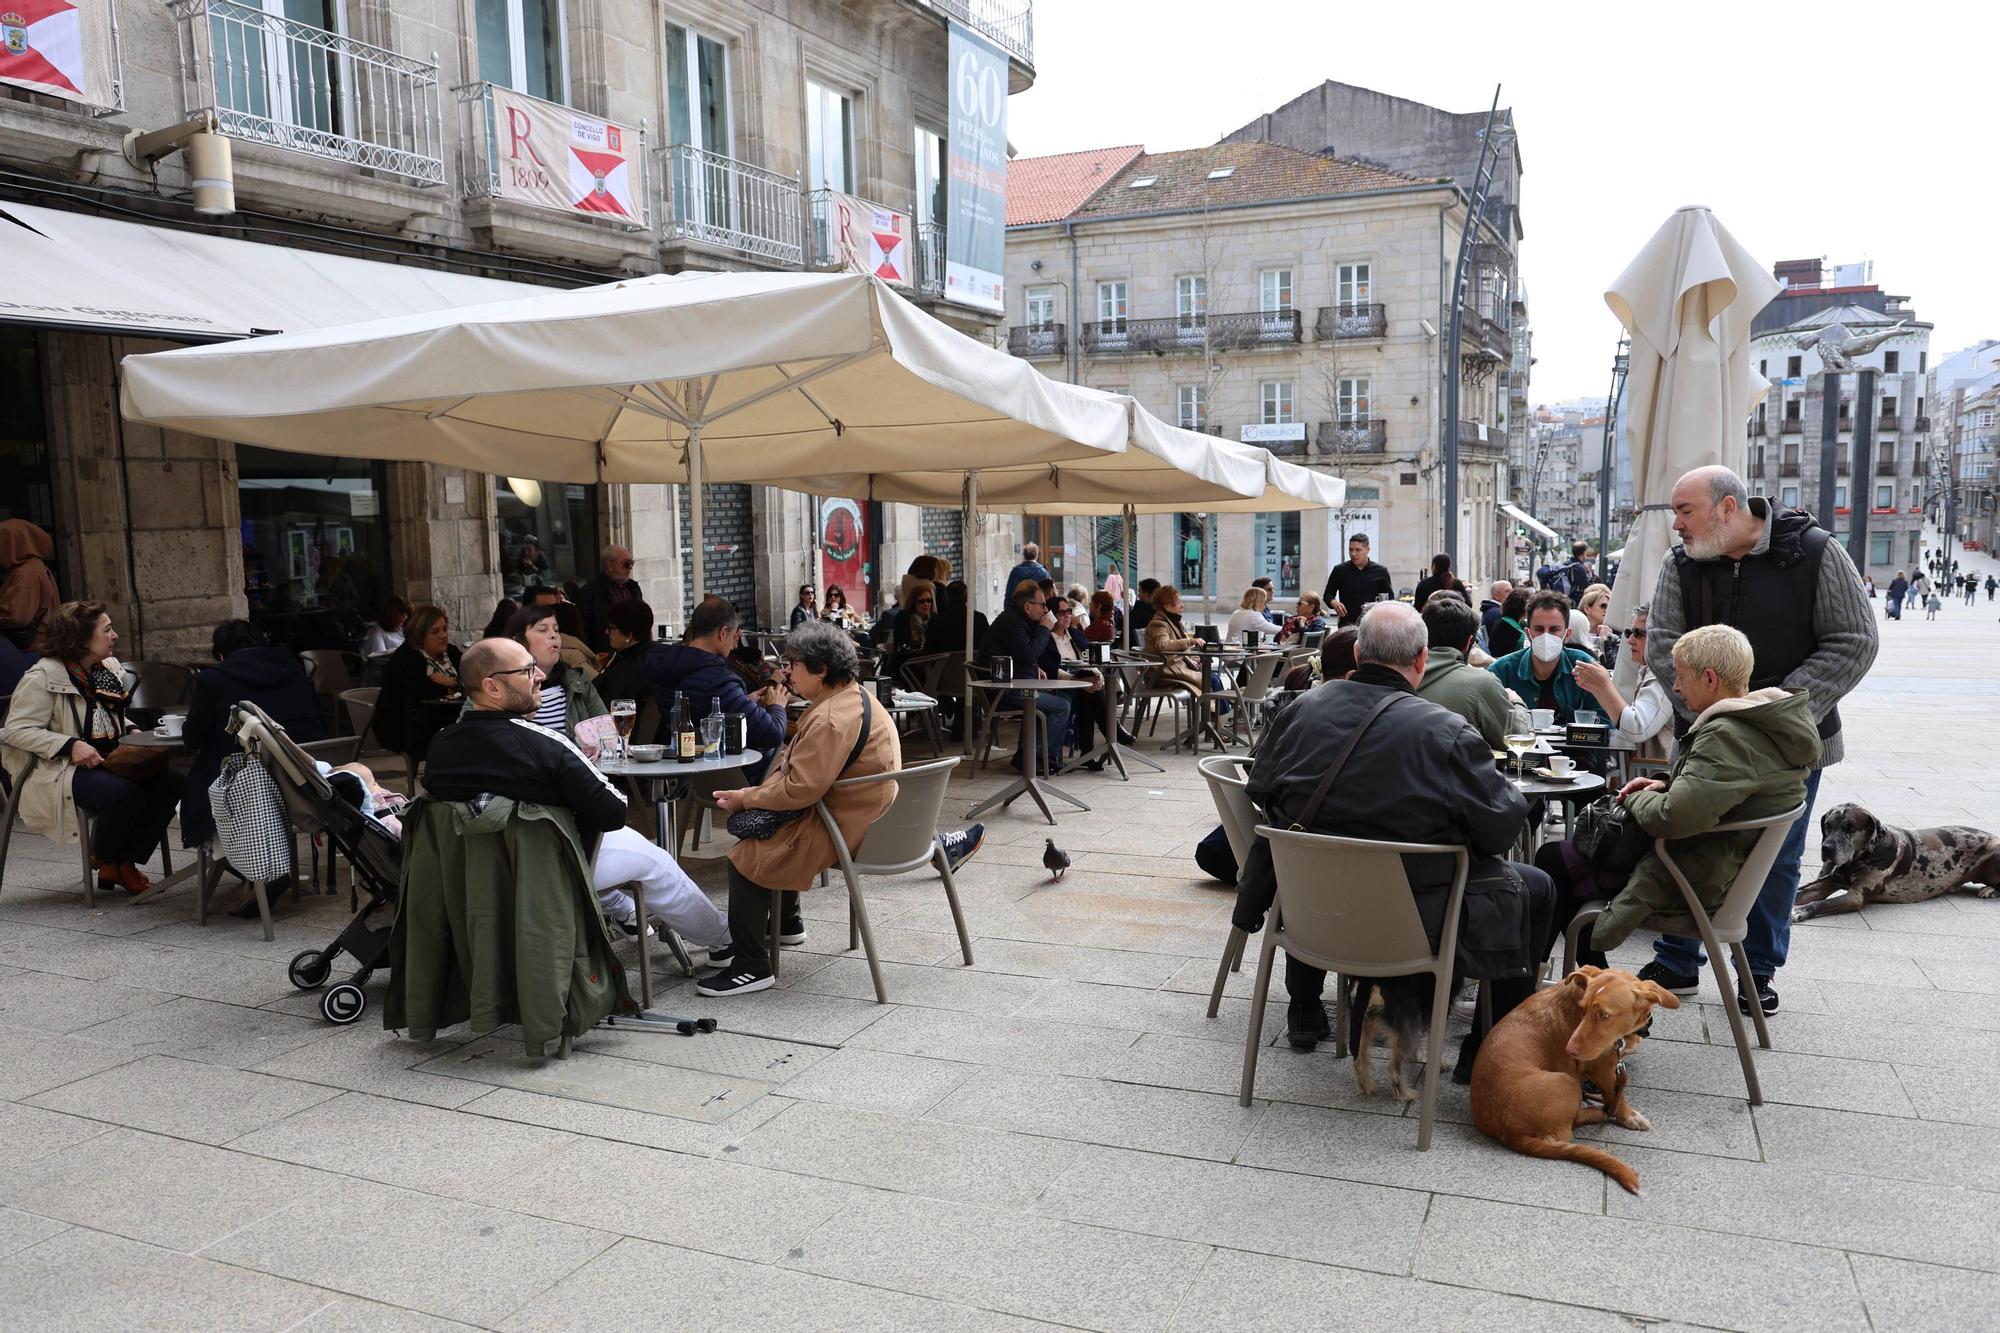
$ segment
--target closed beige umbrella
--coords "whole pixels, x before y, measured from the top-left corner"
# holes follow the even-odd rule
[[[1626,624],[1632,608],[1650,596],[1673,539],[1669,498],[1676,479],[1693,468],[1722,463],[1742,474],[1747,458],[1746,420],[1769,386],[1750,364],[1748,347],[1753,318],[1781,289],[1766,267],[1751,256],[1705,207],[1680,208],[1663,224],[1605,294],[1606,302],[1631,333],[1631,350],[1625,393],[1625,423],[1638,515],[1629,534],[1610,612],[1614,624]]]

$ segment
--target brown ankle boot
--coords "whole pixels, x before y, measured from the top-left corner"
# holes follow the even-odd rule
[[[124,887],[130,894],[137,895],[145,893],[151,886],[151,882],[136,864],[126,863],[116,867],[116,882]]]
[[[91,863],[97,875],[99,887],[119,887],[118,872],[118,866],[104,861],[92,855]]]

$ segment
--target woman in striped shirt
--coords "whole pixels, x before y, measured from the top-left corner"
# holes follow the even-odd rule
[[[546,673],[533,721],[574,741],[577,723],[587,718],[605,715],[610,711],[583,672],[566,666],[562,660],[564,642],[553,603],[519,609],[508,621],[507,634],[528,648],[538,666]]]

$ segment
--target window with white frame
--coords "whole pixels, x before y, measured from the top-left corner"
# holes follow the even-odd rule
[[[1879,510],[1894,508],[1894,483],[1881,483],[1876,486],[1875,493],[1874,507]]]
[[[567,103],[568,91],[562,0],[475,0],[475,31],[480,79],[547,100]]]
[[[1781,506],[1788,509],[1797,507],[1799,503],[1799,487],[1795,485],[1783,487],[1781,493]]]
[[[664,25],[664,53],[666,58],[668,98],[666,116],[669,144],[684,144],[724,156],[731,156],[733,146],[730,125],[728,48],[720,41],[670,21]]]
[[[1042,329],[1053,327],[1056,322],[1056,289],[1052,284],[1025,288],[1024,305],[1025,322],[1028,327]]]
[[[1294,307],[1293,282],[1293,271],[1289,268],[1275,268],[1261,271],[1259,276],[1260,312],[1290,312]]]
[[[1260,419],[1263,424],[1288,424],[1294,422],[1294,383],[1290,381],[1263,382],[1260,386]]]
[[[1835,489],[1835,509],[1844,509],[1848,508],[1847,493],[1847,487],[1843,485],[1837,485]]]
[[[344,17],[336,0],[243,0],[208,11],[211,67],[218,107],[243,115],[270,120],[280,126],[311,132],[350,133],[351,101],[340,89],[345,74],[335,74],[339,59],[329,44],[288,37],[283,20],[344,36]],[[324,152],[317,144],[291,143],[313,153]]]
[[[1367,378],[1342,378],[1337,383],[1337,410],[1341,426],[1367,425],[1372,418],[1371,397],[1371,380]]]
[[[854,99],[848,95],[808,79],[806,87],[808,183],[811,190],[829,189],[849,193],[856,189],[855,119]]]
[[[1128,314],[1127,295],[1127,285],[1124,280],[1102,281],[1097,284],[1098,304],[1098,327],[1100,333],[1122,333],[1126,331]]]
[[[1893,560],[1893,533],[1872,533],[1870,537],[1869,561],[1871,566],[1886,566]]]
[[[1176,422],[1182,429],[1203,430],[1207,425],[1207,395],[1205,386],[1198,384],[1179,385],[1176,394]]]
[[[1186,327],[1200,326],[1207,312],[1207,281],[1205,275],[1184,275],[1176,279],[1176,315],[1181,326]]]
[[[1890,440],[1884,440],[1880,446],[1879,458],[1881,462],[1893,464],[1897,461],[1897,442]]]
[[[919,123],[914,128],[916,220],[920,226],[939,224],[946,212],[947,170],[946,139],[944,133]]]
[[[1372,303],[1372,265],[1368,263],[1346,263],[1338,266],[1337,272],[1336,303],[1345,309]]]

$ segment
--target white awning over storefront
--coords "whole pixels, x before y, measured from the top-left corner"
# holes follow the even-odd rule
[[[1519,508],[1509,503],[1501,502],[1497,507],[1510,518],[1528,528],[1550,542],[1560,542],[1560,537],[1556,531]]]
[[[6,278],[0,284],[0,323],[208,342],[274,332],[294,331],[521,297],[550,290],[536,285],[484,278],[11,203],[0,203],[0,256]]]

